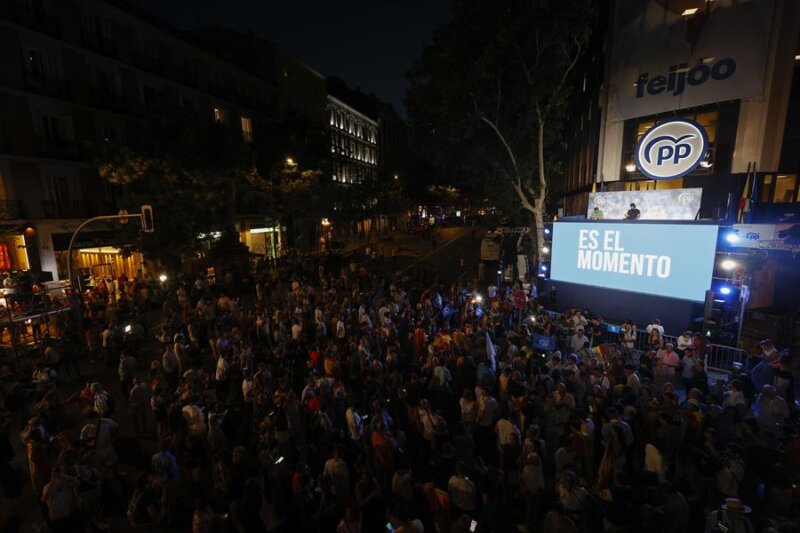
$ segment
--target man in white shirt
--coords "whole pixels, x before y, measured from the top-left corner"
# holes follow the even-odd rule
[[[338,445],[335,449],[334,456],[326,461],[323,471],[323,475],[331,480],[331,489],[334,496],[338,503],[342,504],[350,500],[351,492],[349,471],[346,463],[342,458]]]
[[[361,440],[363,436],[363,423],[362,418],[354,405],[350,405],[346,412],[346,419],[349,435],[352,441],[357,442]]]
[[[659,332],[661,337],[663,337],[665,332],[665,331],[659,319],[656,318],[646,328],[646,333],[649,335],[653,329],[657,329]]]
[[[298,320],[294,318],[293,323],[291,330],[292,340],[300,340],[302,332],[302,326]]]
[[[683,354],[688,347],[693,346],[693,336],[692,332],[687,330],[680,335],[677,340],[677,351],[682,354]]]
[[[454,509],[453,516],[459,516],[462,514],[469,514],[475,510],[477,502],[477,491],[475,483],[470,480],[465,474],[465,468],[463,463],[457,463],[455,474],[449,479],[448,486],[448,491],[450,495],[451,504]]]
[[[499,410],[499,405],[495,398],[492,397],[486,387],[479,387],[479,401],[478,412],[476,418],[476,424],[480,427],[488,428],[492,426],[495,418]]]
[[[589,342],[589,338],[585,336],[583,327],[578,327],[576,331],[570,340],[570,347],[573,353],[577,353],[584,348],[585,344]]]

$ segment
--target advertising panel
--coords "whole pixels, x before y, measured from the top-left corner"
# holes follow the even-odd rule
[[[702,302],[711,284],[716,248],[718,228],[714,225],[626,223],[562,222],[554,224],[551,269],[551,279],[566,282],[693,301]]]
[[[733,227],[732,235],[736,237],[728,236],[727,240],[734,246],[744,248],[752,248],[766,250],[800,251],[800,224],[738,224]]]
[[[746,2],[735,0],[717,0],[710,2],[651,0],[619,0],[615,3],[609,81],[609,121],[613,122],[711,103],[762,95],[763,85],[774,0],[754,0]]]
[[[670,189],[643,191],[627,191],[590,193],[588,205],[587,218],[592,215],[594,207],[598,207],[603,214],[603,219],[623,219],[631,203],[634,203],[641,212],[640,220],[694,220],[697,216],[701,206],[702,188],[687,188],[685,189]]]

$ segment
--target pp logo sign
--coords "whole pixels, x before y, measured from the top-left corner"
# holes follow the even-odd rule
[[[679,178],[693,171],[703,160],[708,149],[708,139],[704,128],[692,120],[676,118],[667,120],[659,123],[650,128],[642,137],[637,144],[634,156],[637,168],[647,177],[654,180]]]

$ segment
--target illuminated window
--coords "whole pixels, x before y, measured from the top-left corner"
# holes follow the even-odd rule
[[[241,126],[243,138],[244,142],[249,143],[253,142],[253,131],[252,122],[251,118],[242,115],[241,120]]]
[[[224,110],[222,108],[214,107],[213,110],[214,117],[214,121],[219,124],[221,124],[224,122],[225,118]]]
[[[773,199],[773,203],[793,203],[795,200],[796,175],[778,175],[775,181]]]

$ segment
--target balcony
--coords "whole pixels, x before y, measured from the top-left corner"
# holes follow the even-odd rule
[[[158,58],[140,51],[133,51],[133,64],[140,69],[160,76],[163,75],[163,62]]]
[[[21,219],[25,218],[24,210],[21,202],[18,201],[0,200],[0,220],[4,220]]]
[[[175,80],[187,86],[197,89],[199,88],[199,81],[197,73],[188,69],[180,67],[174,68]]]
[[[58,78],[41,73],[35,73],[26,69],[24,72],[24,79],[26,90],[39,94],[54,97],[66,99],[70,98],[70,90],[68,82],[66,80]]]
[[[34,138],[34,145],[36,154],[41,157],[72,160],[78,158],[78,149],[77,144],[72,141],[48,139],[41,137]]]
[[[104,109],[121,113],[126,113],[130,111],[130,107],[127,102],[124,96],[114,92],[110,92],[93,90],[89,92],[90,96],[89,104]]]
[[[98,53],[115,59],[118,57],[118,53],[116,43],[110,38],[90,30],[85,29],[81,29],[81,39],[84,47]]]
[[[236,100],[237,95],[235,91],[230,89],[229,87],[223,84],[209,81],[208,88],[208,92],[213,95],[220,98],[225,100],[232,101]]]
[[[43,205],[46,218],[81,218],[85,216],[85,210],[82,204],[76,201],[64,202],[49,200],[44,200]]]
[[[60,24],[57,18],[47,14],[40,8],[35,7],[22,0],[11,0],[11,10],[12,20],[16,23],[27,27],[56,37],[60,37]]]

